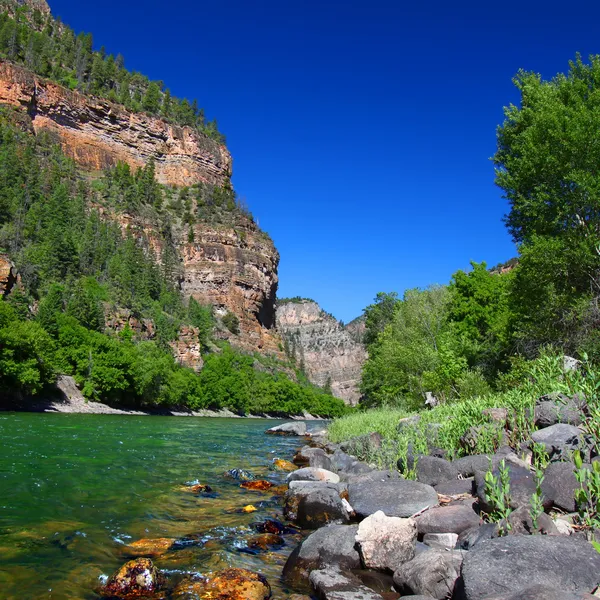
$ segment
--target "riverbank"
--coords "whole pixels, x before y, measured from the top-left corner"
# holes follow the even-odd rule
[[[26,412],[105,415],[154,416],[196,417],[227,418],[280,419],[315,421],[324,420],[320,417],[305,413],[301,415],[274,415],[264,414],[256,415],[252,414],[242,415],[233,412],[227,409],[222,409],[218,411],[206,410],[197,410],[199,411],[155,408],[144,410],[112,407],[107,404],[85,400],[72,377],[60,376],[58,380],[55,393],[43,399],[33,400],[4,400],[0,397],[0,412]]]

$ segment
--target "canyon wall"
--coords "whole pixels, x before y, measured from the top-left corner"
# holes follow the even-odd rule
[[[65,153],[88,171],[99,171],[124,161],[134,169],[143,167],[151,158],[155,160],[157,180],[162,184],[189,186],[200,182],[222,185],[230,181],[232,160],[227,148],[192,128],[173,125],[159,118],[142,113],[133,113],[107,100],[81,94],[39,77],[24,69],[9,62],[0,60],[0,103],[25,109],[31,118],[35,131],[45,130],[55,132]]]
[[[349,331],[333,317],[322,310],[316,302],[306,300],[297,302],[287,302],[277,307],[276,312],[277,328],[283,339],[287,352],[296,359],[297,363],[302,365],[311,382],[320,386],[329,386],[333,395],[352,405],[356,405],[360,398],[359,386],[362,368],[367,356],[364,346],[355,340]]]

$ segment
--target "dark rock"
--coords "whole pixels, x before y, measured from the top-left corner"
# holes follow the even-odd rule
[[[262,533],[258,535],[250,537],[247,541],[247,547],[243,550],[247,552],[256,552],[279,549],[285,545],[285,540],[279,535],[271,533]]]
[[[423,536],[423,543],[434,549],[444,549],[448,550],[455,549],[458,538],[458,535],[454,533],[430,533]]]
[[[541,397],[536,403],[534,414],[535,416],[535,425],[540,429],[549,427],[558,424],[568,424],[576,426],[581,424],[582,420],[583,404],[577,396],[573,400],[564,394],[556,393]]]
[[[537,483],[534,474],[528,469],[514,464],[510,462],[505,462],[508,469],[510,482],[510,505],[514,509],[524,506],[530,506],[531,498],[537,489]],[[488,512],[492,510],[485,493],[485,472],[480,471],[475,474],[475,490],[483,511]],[[543,498],[544,506],[548,509],[552,504],[547,498]],[[493,469],[494,476],[499,477],[499,467],[498,466]]]
[[[340,444],[341,450],[351,455],[358,456],[366,456],[370,450],[382,448],[383,438],[381,434],[375,432],[370,434],[355,437],[341,443]]]
[[[460,534],[456,544],[456,549],[465,550],[470,550],[479,544],[485,541],[498,537],[499,533],[499,526],[495,523],[487,523],[480,526],[470,528],[464,531]]]
[[[402,478],[397,471],[380,471],[372,470],[368,472],[355,475],[346,475],[345,478],[348,483],[367,482],[380,483],[401,480]]]
[[[335,522],[345,522],[349,521],[349,516],[340,496],[340,488],[335,484],[316,482],[295,481],[290,483],[290,487],[285,496],[284,514],[287,519],[297,523],[301,527],[307,529],[316,529],[328,523]]]
[[[163,578],[150,559],[146,558],[138,558],[138,559],[130,561],[125,564],[115,573],[111,576],[104,587],[100,590],[100,594],[105,597],[118,598],[124,600],[142,597],[155,592],[159,589],[163,582]]]
[[[452,462],[452,464],[459,476],[468,477],[474,476],[475,472],[480,471],[487,471],[490,466],[491,456],[484,454],[477,455],[472,455],[463,457]]]
[[[375,592],[380,594],[387,600],[391,598],[400,598],[399,594],[390,591],[394,589],[393,577],[392,574],[385,573],[368,570],[359,570],[352,573],[357,576],[363,584]]]
[[[429,509],[417,517],[415,519],[419,536],[431,533],[454,533],[459,534],[472,527],[479,526],[480,518],[470,507],[461,505],[440,506]]]
[[[301,466],[307,466],[325,469],[334,472],[337,470],[335,467],[333,462],[329,455],[321,448],[314,448],[307,446],[303,446],[296,454],[293,459],[294,464]]]
[[[600,556],[588,542],[571,538],[554,536],[509,536],[495,539],[479,544],[466,555],[462,570],[466,600],[480,600],[489,596],[501,594],[520,593],[535,585],[545,585],[555,589],[562,589],[566,591],[592,592],[600,582]]]
[[[458,474],[455,468],[449,461],[443,459],[430,456],[426,456],[420,455],[416,461],[416,468],[417,480],[430,486],[434,486],[442,482],[457,478]]]
[[[575,492],[580,486],[576,479],[574,465],[569,462],[556,462],[549,465],[545,471],[542,486],[543,495],[548,498],[554,506],[568,512],[573,512],[577,510],[575,498]]]
[[[560,423],[534,432],[531,436],[532,441],[539,444],[543,444],[551,460],[569,460],[575,450],[583,450],[584,444],[582,432],[576,426]]]
[[[382,596],[364,585],[357,577],[349,573],[343,572],[333,567],[313,571],[310,575],[310,582],[313,588],[321,600],[382,600]]]
[[[306,435],[307,431],[306,423],[299,421],[294,421],[270,428],[265,433],[274,435],[293,436],[302,436]]]
[[[333,524],[319,529],[306,538],[292,553],[285,564],[283,571],[284,578],[291,583],[298,583],[306,581],[311,571],[323,568],[327,566],[336,566],[343,570],[352,570],[360,567],[360,557],[356,546],[355,537],[359,527],[355,525],[341,525]]]
[[[408,592],[414,594],[429,595],[438,600],[443,600],[453,596],[457,581],[460,576],[460,572],[463,561],[464,553],[460,551],[446,551],[433,549],[429,552],[421,554],[398,568],[394,574],[394,582],[398,589],[404,593]]]
[[[367,464],[362,462],[340,450],[337,450],[331,457],[332,468],[327,470],[337,471],[342,476],[357,475],[371,472],[373,470]],[[325,465],[320,468],[327,468]],[[310,465],[314,467],[318,465]]]
[[[348,487],[349,501],[358,516],[363,518],[382,510],[387,516],[408,517],[427,507],[436,506],[438,502],[437,494],[433,488],[424,484],[413,481],[400,479],[383,482],[375,482],[367,480],[350,483]]]
[[[528,535],[532,534],[555,535],[559,534],[558,530],[551,517],[544,513],[540,514],[537,519],[537,526],[534,526],[530,507],[523,506],[512,512],[508,518],[511,527],[510,532],[515,535]],[[500,524],[501,529],[507,529],[506,523],[503,520]]]
[[[259,522],[255,522],[250,525],[253,529],[259,533],[265,533],[281,535],[282,534],[293,534],[297,531],[278,520],[269,518]]]
[[[442,482],[434,486],[437,493],[448,496],[454,496],[473,493],[474,480],[473,476],[465,479],[456,479]]]

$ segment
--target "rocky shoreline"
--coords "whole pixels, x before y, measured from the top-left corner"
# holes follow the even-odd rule
[[[296,600],[395,600],[406,597],[422,600],[589,600],[600,597],[600,554],[589,540],[595,533],[578,520],[576,498],[580,485],[575,471],[584,467],[595,473],[597,460],[581,429],[571,421],[576,413],[562,408],[581,403],[578,398],[543,397],[537,402],[536,413],[537,430],[528,444],[515,448],[505,445],[492,455],[473,455],[450,461],[431,441],[428,455],[409,455],[398,463],[398,471],[380,471],[346,451],[358,441],[341,445],[328,443],[326,430],[309,434],[304,423],[292,422],[267,430],[268,434],[305,436],[306,444],[297,450],[292,462],[280,461],[287,474],[287,489],[280,491],[286,524],[274,522],[264,527],[280,543],[286,526],[306,534],[288,558],[281,575],[286,584],[307,594],[288,596]],[[149,596],[154,597],[265,600],[271,597],[270,585],[262,576],[236,568],[213,576],[187,595]],[[146,557],[129,563],[108,581],[133,580],[127,575],[141,568],[154,587],[147,593],[160,591],[160,574]],[[549,460],[542,477],[532,466],[533,446],[543,444]],[[499,516],[496,483],[501,482],[507,493],[505,519]],[[127,600],[131,590],[118,593],[110,585],[100,594]],[[588,462],[586,467],[570,461],[579,451]],[[248,486],[268,486],[273,484],[249,481]]]

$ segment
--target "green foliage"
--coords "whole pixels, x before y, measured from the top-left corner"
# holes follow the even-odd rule
[[[240,325],[238,317],[232,312],[228,312],[222,319],[223,324],[232,334],[236,335],[240,335]]]
[[[500,534],[511,531],[511,525],[509,519],[512,512],[511,504],[510,477],[509,469],[504,460],[502,460],[499,466],[499,473],[496,477],[490,464],[490,469],[485,473],[485,496],[491,508],[491,513],[487,516],[491,522],[501,523],[500,530]]]
[[[583,460],[579,451],[576,451],[574,458],[575,462],[576,470],[575,474],[580,487],[576,492],[576,501],[578,506],[580,521],[592,533],[597,530],[600,530],[600,463],[594,461],[591,466],[583,464]]]
[[[530,514],[534,531],[538,530],[538,525],[539,517],[544,513],[543,498],[542,486],[544,479],[544,471],[537,467],[535,472],[536,484],[536,490],[532,495],[530,502]]]
[[[130,111],[139,112],[143,111],[160,116],[176,124],[193,127],[219,143],[225,143],[225,137],[219,132],[216,120],[205,122],[204,111],[199,109],[196,99],[191,104],[188,100],[173,97],[161,81],[150,81],[145,75],[127,70],[122,56],[107,55],[104,50],[94,51],[92,35],[82,33],[76,36],[73,30],[63,23],[56,22],[50,15],[44,24],[41,14],[22,9],[12,16],[7,12],[0,13],[0,55],[22,65],[43,77],[49,78],[66,87],[93,94],[124,105]]]
[[[203,305],[199,303],[192,297],[189,302],[188,309],[188,314],[191,324],[199,330],[199,341],[202,347],[205,351],[209,346],[210,342],[215,325],[215,319],[212,305]]]

